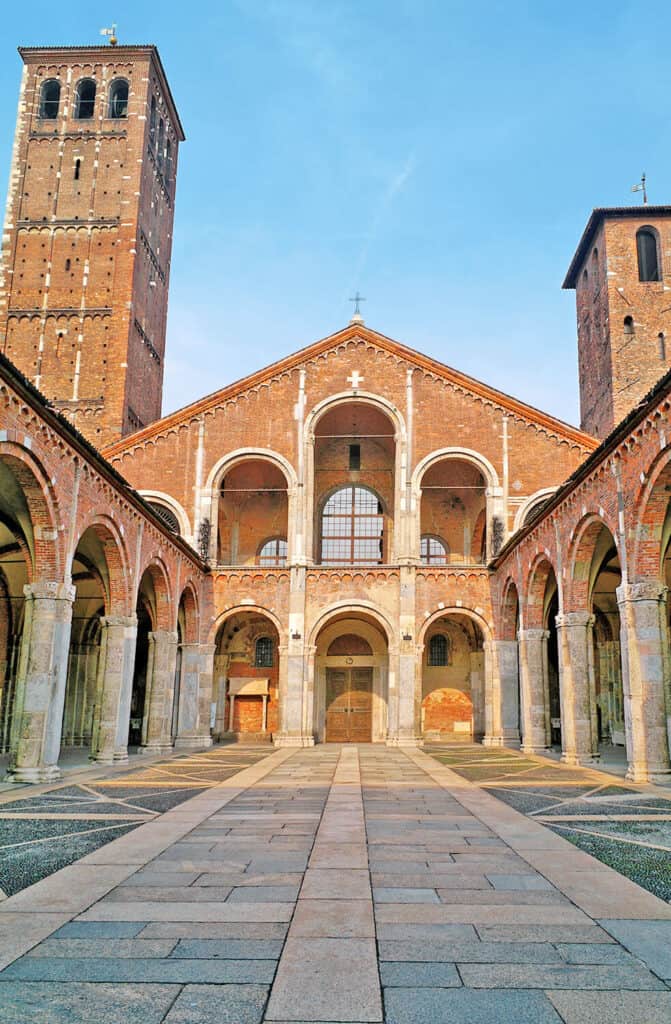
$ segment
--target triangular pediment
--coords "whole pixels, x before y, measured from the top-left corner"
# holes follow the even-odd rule
[[[408,368],[415,368],[529,423],[578,445],[589,451],[597,447],[597,440],[579,429],[533,407],[472,377],[396,341],[358,322],[345,328],[212,393],[160,419],[104,449],[104,455],[109,458],[156,436],[176,428],[235,399],[246,392],[271,383],[275,379],[300,368],[308,367],[311,362],[331,353],[336,354],[353,346],[365,345],[407,364]]]

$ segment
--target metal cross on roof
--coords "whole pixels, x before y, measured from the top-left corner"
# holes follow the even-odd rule
[[[360,302],[366,301],[365,297],[361,296],[357,289],[356,295],[348,300],[355,303],[354,315],[360,315]]]

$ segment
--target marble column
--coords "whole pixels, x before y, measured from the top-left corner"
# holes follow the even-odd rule
[[[482,745],[489,746],[503,746],[516,748],[520,746],[519,717],[519,685],[518,642],[514,640],[497,640],[488,645],[489,660],[491,661],[491,680],[486,697],[486,729]]]
[[[547,749],[548,741],[546,729],[547,679],[547,642],[548,632],[542,628],[520,629],[519,638],[519,669],[521,696],[522,728],[522,750],[526,753],[539,753]]]
[[[668,779],[671,769],[669,758],[668,709],[666,705],[664,668],[666,629],[665,617],[666,605],[666,590],[655,579],[633,584],[622,584],[616,592],[620,614],[620,627],[626,746],[628,763],[627,778],[638,783]]]
[[[395,746],[418,746],[421,741],[420,714],[422,695],[422,654],[414,635],[416,627],[415,600],[416,578],[415,565],[407,564],[400,567],[399,641],[397,651],[389,651],[389,712],[388,716],[389,726],[387,744]]]
[[[24,587],[25,601],[25,616],[11,734],[9,778],[17,782],[49,782],[61,776],[58,764],[68,663],[70,635],[75,588],[69,583],[37,582]]]
[[[147,691],[145,707],[146,725],[143,747],[147,753],[158,754],[171,752],[173,748],[171,732],[172,720],[172,706],[178,635],[174,632],[163,630],[148,633],[149,645],[147,680]]]
[[[559,674],[562,728],[562,762],[574,765],[589,763],[599,759],[598,740],[594,730],[594,717],[593,698],[595,686],[593,673],[592,632],[594,617],[588,612],[575,612],[557,615],[556,619],[559,657]]]
[[[276,747],[301,747],[314,745],[314,678],[309,672],[309,650],[304,638],[305,624],[305,604],[306,566],[296,565],[291,568],[290,580],[289,635],[287,642],[280,645],[278,692],[279,706],[279,731],[273,736]]]
[[[137,637],[137,616],[101,616],[101,639],[98,666],[91,750],[91,759],[102,763],[125,762],[129,759],[127,751],[130,711]]]

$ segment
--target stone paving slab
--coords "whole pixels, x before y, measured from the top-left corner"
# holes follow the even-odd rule
[[[72,981],[67,984],[42,982],[9,981],[3,983],[0,998],[3,1024],[26,1024],[32,1022],[43,1024],[120,1024],[161,1024],[180,991],[179,985],[153,984],[95,984]]]
[[[609,992],[552,991],[546,993],[551,1002],[561,1015],[565,1024],[647,1024],[665,1024],[671,1020],[671,992],[629,992],[625,991]]]
[[[562,1024],[562,1020],[545,993],[530,991],[475,991],[471,989],[408,988],[390,988],[385,991],[385,1024],[512,1024]]]

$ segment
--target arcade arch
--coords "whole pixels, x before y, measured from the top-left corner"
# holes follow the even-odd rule
[[[217,627],[215,639],[214,670],[214,694],[216,705],[215,735],[231,734],[241,738],[272,736],[279,728],[280,633],[277,621],[265,609],[233,609]]]
[[[448,742],[482,740],[486,729],[485,708],[485,636],[481,626],[474,616],[459,610],[450,610],[434,616],[424,630],[421,664],[421,692],[420,733],[426,740]]]

